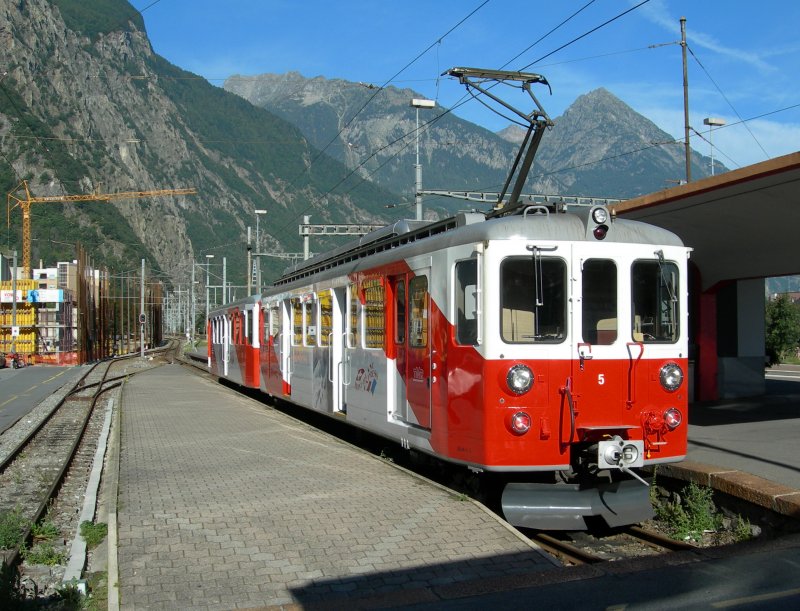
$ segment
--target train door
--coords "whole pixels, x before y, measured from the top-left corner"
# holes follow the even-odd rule
[[[281,338],[281,326],[280,302],[273,302],[265,305],[263,312],[263,321],[264,335],[261,350],[262,389],[269,394],[277,395],[282,393],[281,360],[280,362],[281,350],[280,342]]]
[[[283,394],[289,396],[291,395],[291,375],[292,371],[291,348],[293,328],[293,312],[291,299],[286,299],[282,301],[280,308],[281,318],[279,340],[279,356],[280,370],[282,378]]]
[[[229,315],[225,314],[221,319],[222,325],[222,333],[223,371],[223,376],[226,377],[229,375],[230,349],[231,349],[231,320]]]
[[[334,413],[343,412],[345,405],[343,387],[350,382],[345,378],[344,355],[346,341],[345,318],[346,288],[336,288],[322,294],[320,298],[322,324],[327,327],[325,318],[330,317],[328,338],[324,340],[327,344],[329,361],[328,380],[330,384],[332,396],[332,409]]]
[[[388,340],[394,342],[395,352],[395,365],[397,373],[400,379],[399,383],[395,384],[395,402],[394,415],[398,420],[406,421],[408,416],[408,406],[406,389],[407,355],[406,341],[407,329],[407,306],[406,275],[390,278],[392,292],[394,299],[394,337]]]
[[[431,365],[430,308],[429,286],[430,266],[415,271],[413,276],[409,276],[407,288],[407,316],[408,322],[405,347],[406,370],[405,374],[408,411],[404,418],[406,422],[425,428],[431,428]]]
[[[620,298],[621,286],[627,286],[619,280],[627,277],[617,260],[600,256],[576,244],[573,248],[572,273],[572,324],[573,352],[571,378],[571,391],[574,404],[581,403],[581,407],[577,409],[584,427],[593,428],[593,420],[614,424],[620,424],[625,421],[624,415],[628,384],[628,373],[631,359],[639,356],[637,347],[626,342],[620,331],[620,324],[626,300]]]
[[[344,329],[343,336],[341,374],[342,378],[341,391],[342,403],[340,411],[346,411],[348,402],[354,389],[352,384],[354,377],[353,371],[354,367],[353,361],[361,347],[362,328],[361,321],[361,307],[358,295],[358,285],[355,281],[348,285],[344,298],[346,303],[344,318]]]

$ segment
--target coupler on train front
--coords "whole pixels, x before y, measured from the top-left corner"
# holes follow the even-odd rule
[[[612,528],[638,523],[654,517],[654,512],[649,495],[649,482],[632,470],[643,465],[642,441],[622,440],[618,435],[606,440],[585,445],[576,451],[572,472],[559,472],[560,482],[552,483],[511,482],[504,487],[501,502],[504,516],[513,526],[543,530],[586,530],[599,519]]]

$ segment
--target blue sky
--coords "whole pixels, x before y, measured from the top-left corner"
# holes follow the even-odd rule
[[[687,18],[690,123],[706,140],[692,133],[692,147],[707,155],[711,152],[705,117],[721,117],[727,124],[711,134],[716,158],[732,169],[800,150],[800,36],[800,3],[772,0],[755,3],[738,0],[650,0],[635,8],[642,0],[582,0],[545,3],[519,0],[135,0],[131,3],[142,12],[154,50],[175,64],[221,86],[227,76],[296,71],[307,77],[321,76],[411,89],[450,108],[464,97],[464,86],[440,73],[455,66],[533,71],[544,75],[553,87],[551,96],[543,86],[534,89],[550,117],[558,117],[580,95],[603,86],[678,139],[684,136],[681,47],[674,43],[680,40],[680,16]],[[509,122],[491,113],[474,100],[459,107],[455,114],[497,132]],[[521,96],[508,99],[530,111]],[[631,8],[627,14],[604,24]]]

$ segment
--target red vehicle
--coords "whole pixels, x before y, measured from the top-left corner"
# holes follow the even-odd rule
[[[582,528],[587,517],[598,515],[613,527],[650,517],[647,488],[634,471],[639,467],[683,460],[687,445],[687,248],[669,231],[637,222],[613,219],[603,206],[590,206],[567,212],[534,207],[522,213],[487,219],[475,213],[428,225],[404,221],[363,238],[358,245],[300,263],[264,293],[212,313],[211,369],[218,375],[380,434],[402,445],[479,472],[500,473],[506,482],[502,505],[511,524],[541,528]]]
[[[690,250],[671,232],[639,222],[616,219],[604,205],[525,205],[520,194],[541,136],[551,122],[530,90],[531,84],[547,82],[537,74],[456,68],[448,72],[492,100],[501,101],[482,83],[512,81],[532,98],[537,108],[528,114],[500,102],[531,125],[506,185],[517,175],[507,203],[502,192],[491,212],[464,214],[440,222],[401,221],[352,243],[294,266],[263,294],[225,307],[212,315],[211,367],[217,374],[396,441],[400,445],[502,480],[504,487],[501,503],[505,516],[513,525],[546,529],[579,529],[596,515],[612,527],[637,522],[652,515],[646,481],[637,472],[638,468],[683,460],[687,449],[688,362],[687,261]],[[260,311],[261,329],[248,338],[233,334],[234,318],[245,316],[245,330],[257,317],[252,308]],[[256,345],[260,367],[251,375]]]

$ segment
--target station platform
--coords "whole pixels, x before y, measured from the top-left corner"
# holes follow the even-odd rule
[[[227,609],[298,604],[343,606],[355,597],[368,607],[372,597],[397,604],[413,602],[432,586],[456,587],[459,582],[534,573],[556,569],[553,560],[482,506],[264,406],[174,364],[133,376],[125,385],[122,397],[117,526],[119,604],[122,609]]]
[[[671,588],[674,580],[662,580],[664,560],[635,560],[594,567],[559,568],[547,555],[482,506],[215,383],[173,364],[133,376],[124,386],[121,404],[117,511],[118,607],[124,609],[231,609],[514,608],[542,604],[547,608],[604,608],[617,602],[637,600],[632,590],[646,582],[640,600],[651,601],[657,587]],[[723,482],[757,494],[774,484],[770,503],[781,497],[800,519],[800,486],[794,488],[793,441],[800,432],[800,382],[783,387],[766,414],[732,401],[694,407],[688,460],[677,467],[686,480]],[[752,561],[764,569],[764,588],[781,575],[792,602],[800,600],[800,579],[782,577],[800,555],[799,535],[776,542],[754,543],[739,570],[752,572]],[[737,570],[737,558],[724,552],[707,556],[697,590],[709,591],[707,575]],[[673,554],[668,561],[672,576],[686,574],[686,584],[694,583],[698,559]],[[769,425],[793,437],[770,441]],[[733,467],[729,461],[734,455],[743,461]],[[661,601],[674,609],[674,597]]]

